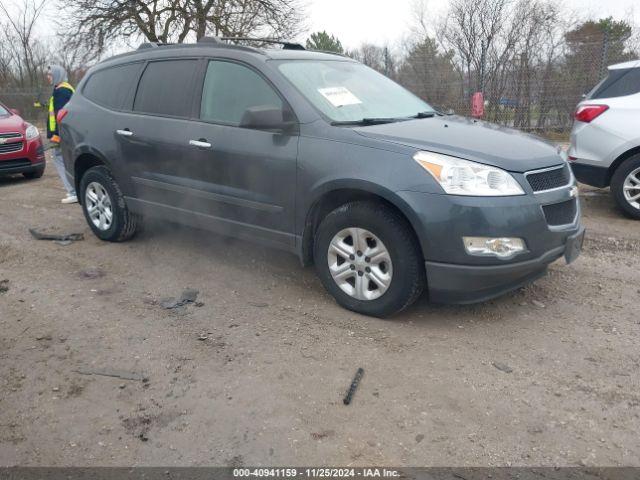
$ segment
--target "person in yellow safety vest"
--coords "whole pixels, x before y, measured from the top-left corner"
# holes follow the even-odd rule
[[[48,110],[47,131],[47,137],[50,141],[51,148],[54,164],[64,186],[67,191],[67,195],[62,201],[63,204],[68,204],[77,203],[77,197],[75,189],[67,176],[63,158],[60,148],[60,134],[57,119],[59,111],[66,105],[75,91],[73,87],[69,84],[66,70],[62,67],[58,65],[49,65],[47,73],[47,80],[53,87],[53,93],[49,100]]]

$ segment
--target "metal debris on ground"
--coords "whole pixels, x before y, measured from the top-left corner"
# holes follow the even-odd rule
[[[513,371],[513,369],[507,365],[499,362],[493,362],[492,365],[497,369],[506,373],[512,373]]]
[[[62,246],[66,246],[76,241],[84,240],[84,233],[78,233],[56,234],[41,232],[34,229],[29,229],[29,231],[34,238],[38,240],[42,240],[53,241],[58,244]]]
[[[160,302],[160,306],[166,309],[173,309],[187,305],[195,302],[200,291],[194,289],[186,288],[183,292],[179,298],[172,297],[164,299]]]
[[[125,380],[148,382],[148,378],[140,373],[130,372],[113,369],[95,369],[80,368],[73,371],[83,375],[91,375],[104,376],[118,378]]]
[[[364,373],[363,367],[358,369],[348,391],[346,395],[343,400],[343,402],[346,406],[350,404],[354,394]]]

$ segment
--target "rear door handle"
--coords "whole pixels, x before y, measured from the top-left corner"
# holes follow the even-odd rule
[[[127,129],[121,130],[123,129],[116,130],[116,132],[119,135],[127,137],[131,137],[133,134],[133,132]]]
[[[200,148],[211,148],[212,144],[206,141],[202,140],[195,140],[191,139],[193,140],[189,140],[189,145],[194,146]]]

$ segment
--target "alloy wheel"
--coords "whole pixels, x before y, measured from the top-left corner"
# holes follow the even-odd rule
[[[105,188],[99,182],[91,182],[87,187],[85,193],[85,204],[89,218],[95,227],[102,231],[106,231],[111,227],[113,220],[113,211],[111,199]]]
[[[343,292],[354,298],[360,300],[374,300],[380,297],[387,291],[391,284],[393,273],[392,261],[388,250],[382,241],[374,234],[362,228],[351,227],[342,230],[333,237],[327,253],[327,259],[330,272],[333,279]]]
[[[623,185],[623,193],[626,200],[630,205],[637,209],[640,209],[640,167],[634,170],[627,176]]]

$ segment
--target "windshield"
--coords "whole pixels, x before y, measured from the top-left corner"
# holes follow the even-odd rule
[[[0,105],[0,116],[4,116],[9,115],[9,111],[1,104]]]
[[[435,112],[431,106],[388,78],[359,63],[340,61],[318,61],[299,60],[281,62],[278,67],[285,76],[313,105],[334,122],[356,122],[365,119],[399,119],[412,117],[425,112]]]

